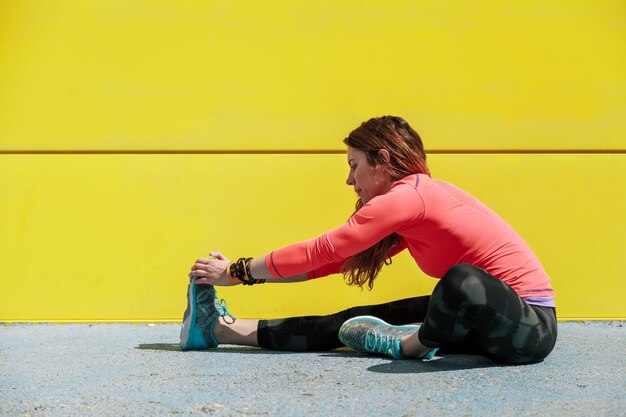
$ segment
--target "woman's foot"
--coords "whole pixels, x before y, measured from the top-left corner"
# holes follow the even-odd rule
[[[411,340],[413,336],[417,337],[417,332],[420,326],[416,325],[394,326],[389,324],[382,320],[372,316],[359,316],[346,321],[342,326],[339,332],[339,338],[345,345],[363,353],[388,355],[396,359],[405,359],[409,357],[416,357],[424,359],[429,359],[433,357],[437,349],[426,348],[428,350],[419,356],[414,356],[422,352],[415,350],[416,346],[410,343],[405,347],[407,340]],[[407,346],[409,350],[405,351]]]
[[[195,284],[191,281],[188,286],[187,297],[188,304],[184,314],[180,337],[180,345],[182,350],[200,350],[218,347],[218,342],[214,334],[214,327],[220,318],[229,317],[234,321],[235,317],[231,315],[224,300],[218,301],[216,293],[213,285],[203,284]]]

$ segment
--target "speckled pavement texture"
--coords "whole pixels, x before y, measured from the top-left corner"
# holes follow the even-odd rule
[[[231,346],[200,352],[181,352],[178,347],[179,325],[114,324],[80,325],[18,324],[0,325],[0,416],[321,416],[626,416],[626,322],[568,322],[560,324],[557,348],[543,363],[523,366],[502,366],[480,356],[450,355],[430,362],[400,361],[362,355],[346,349],[331,352],[287,353]]]

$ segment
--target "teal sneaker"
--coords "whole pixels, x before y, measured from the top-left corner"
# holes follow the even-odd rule
[[[397,326],[391,325],[380,319],[372,316],[358,316],[346,321],[341,327],[339,331],[339,338],[342,343],[351,348],[362,353],[386,355],[396,359],[408,359],[401,352],[401,348],[400,343],[403,337],[413,334],[419,330],[420,325],[409,325]],[[431,359],[439,348],[435,348],[424,355],[419,359]]]
[[[184,314],[180,337],[180,346],[182,350],[200,350],[217,347],[218,345],[213,333],[213,327],[219,318],[228,316],[235,321],[235,317],[228,311],[225,300],[218,301],[216,291],[212,285],[206,284],[195,284],[191,282],[188,286],[187,299],[188,303]]]

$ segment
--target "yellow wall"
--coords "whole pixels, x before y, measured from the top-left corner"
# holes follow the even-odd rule
[[[260,255],[285,244],[315,236],[347,219],[355,198],[343,182],[347,171],[340,140],[357,124],[373,115],[398,114],[408,119],[424,137],[434,175],[460,185],[494,208],[528,240],[552,277],[561,319],[626,318],[626,286],[621,278],[626,267],[626,195],[623,184],[626,177],[626,5],[618,1],[442,2],[263,2],[61,0],[63,1],[0,1],[0,321],[179,321],[185,302],[185,273],[195,258],[217,248],[232,257]],[[403,255],[384,271],[373,293],[344,286],[339,276],[309,283],[220,290],[235,314],[243,318],[331,312],[341,307],[427,293],[436,281],[419,273],[409,256]]]

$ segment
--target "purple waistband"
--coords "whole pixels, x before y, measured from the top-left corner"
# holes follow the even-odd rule
[[[555,308],[556,307],[555,302],[555,297],[553,296],[538,296],[534,297],[522,297],[522,298],[527,304],[540,306],[545,307],[551,307]]]

